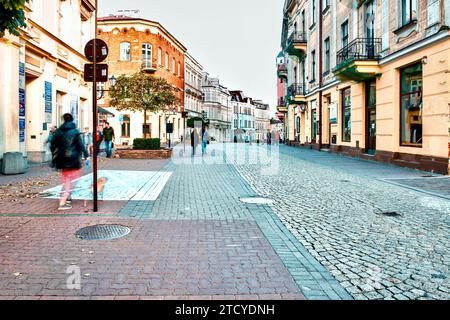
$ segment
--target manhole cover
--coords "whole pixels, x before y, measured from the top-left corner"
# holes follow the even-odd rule
[[[240,201],[245,203],[254,204],[270,204],[274,202],[272,199],[265,198],[259,197],[252,197],[248,198],[241,198]]]
[[[401,215],[401,214],[395,211],[389,211],[387,212],[381,212],[380,214],[385,216],[394,217],[400,217]]]
[[[341,180],[341,182],[346,183],[351,182],[348,180]]]
[[[125,226],[119,225],[115,225],[97,225],[85,227],[77,231],[75,235],[82,240],[110,240],[117,239],[123,237],[127,235],[131,232],[131,229]]]

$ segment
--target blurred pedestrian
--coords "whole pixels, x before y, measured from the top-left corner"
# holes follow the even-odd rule
[[[81,167],[82,165],[81,158],[83,154],[87,160],[89,156],[82,139],[79,131],[76,127],[73,116],[69,113],[63,115],[64,122],[55,132],[51,141],[52,161],[52,165],[57,169],[62,171],[62,180],[63,188],[60,199],[58,210],[67,210],[72,208],[71,199],[71,194],[76,184],[75,180],[79,178],[81,174]]]
[[[98,156],[103,138],[102,130],[100,126],[98,126],[96,131],[95,138],[97,153],[96,151],[97,156]]]
[[[110,125],[109,122],[105,122],[105,127],[103,130],[103,139],[105,143],[106,153],[107,158],[110,158],[112,153],[113,143],[115,139],[114,130]]]
[[[191,139],[192,155],[195,156],[197,146],[199,142],[199,136],[196,129],[194,127],[191,132]]]
[[[210,139],[208,131],[206,126],[203,126],[202,129],[201,143],[202,149],[202,155],[206,154],[206,152],[207,144],[209,143],[209,139]]]
[[[89,127],[85,127],[85,131],[82,136],[85,147],[88,151],[89,152],[89,156],[92,156],[93,142],[93,138],[91,132],[89,131]]]

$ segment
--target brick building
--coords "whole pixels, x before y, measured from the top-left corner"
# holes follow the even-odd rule
[[[110,122],[116,133],[116,144],[132,144],[134,138],[142,138],[143,136],[160,138],[163,143],[168,141],[169,137],[166,133],[166,123],[173,123],[174,132],[170,138],[172,142],[179,141],[184,130],[184,124],[181,114],[184,105],[185,79],[185,58],[186,48],[169,32],[160,23],[144,19],[122,16],[100,17],[98,23],[98,37],[104,40],[109,48],[109,55],[106,62],[108,64],[110,77],[114,76],[127,75],[142,71],[154,76],[164,78],[177,89],[180,104],[157,113],[147,114],[147,127],[144,128],[144,117],[143,112],[117,111],[110,106],[107,94],[99,101],[100,105],[116,115]],[[101,85],[107,90],[109,83]]]
[[[449,112],[450,90],[450,2],[445,0],[359,0],[286,0],[283,13],[282,45],[288,68],[286,98],[286,139],[289,144],[308,146],[315,149],[324,148],[349,155],[420,169],[444,173],[448,171]],[[278,73],[280,79],[286,75]]]

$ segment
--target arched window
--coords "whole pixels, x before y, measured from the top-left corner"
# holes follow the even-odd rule
[[[128,42],[124,42],[120,43],[120,60],[123,61],[130,61],[131,59],[131,44]]]

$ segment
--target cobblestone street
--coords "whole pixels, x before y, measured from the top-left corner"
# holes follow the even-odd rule
[[[420,192],[409,189],[409,185],[404,186],[388,184],[381,179],[406,177],[408,181],[422,181],[430,178],[421,178],[425,173],[376,163],[372,163],[304,149],[279,146],[279,169],[275,175],[262,174],[258,164],[247,164],[237,165],[238,171],[259,194],[276,200],[270,206],[294,235],[308,250],[339,282],[356,299],[448,299],[450,295],[449,268],[450,263],[449,246],[450,200],[428,194],[429,188]],[[450,182],[441,178],[439,193],[444,194],[450,191]],[[259,146],[240,146],[241,150],[237,154],[242,156]],[[236,158],[233,163],[243,162]],[[423,182],[422,186],[432,182]]]
[[[183,154],[181,146],[175,147],[172,161],[113,159],[101,162],[100,170],[119,170],[123,177],[143,171],[158,172],[162,176],[170,175],[155,200],[150,198],[124,200],[119,192],[116,199],[100,201],[100,213],[91,213],[92,202],[74,199],[74,209],[63,213],[56,211],[57,199],[24,197],[11,204],[4,202],[0,210],[0,299],[337,299],[449,299],[449,240],[448,235],[450,203],[445,197],[449,190],[448,180],[443,177],[424,178],[422,172],[356,160],[299,148],[242,144],[211,144],[205,157]],[[79,239],[74,235],[78,229],[89,225],[113,223],[128,226],[132,232],[123,238],[105,241],[88,241]],[[19,178],[1,177],[0,185],[21,188],[20,183],[40,178],[38,168]],[[67,287],[67,268],[78,266],[81,271],[81,288],[75,291]],[[41,168],[47,183],[36,187],[36,192],[56,187],[58,182],[57,173]],[[274,201],[267,204],[242,202],[243,198],[254,199],[264,197]],[[434,190],[428,181],[423,179],[439,179],[440,190]],[[124,184],[112,179],[105,188],[117,189],[115,183]],[[141,180],[155,179],[155,175],[141,174]],[[398,181],[393,184],[386,179]]]

